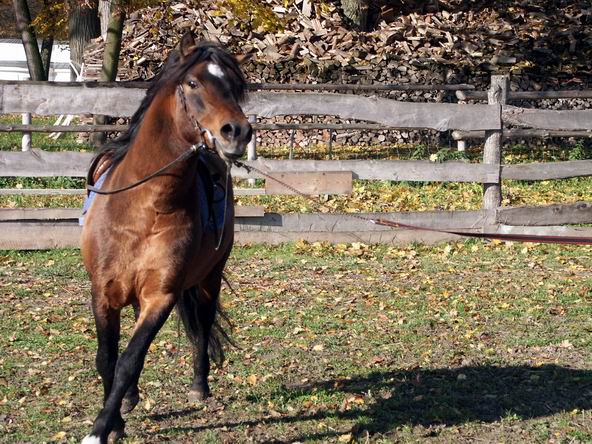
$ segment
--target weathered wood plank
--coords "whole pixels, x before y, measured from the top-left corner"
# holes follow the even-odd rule
[[[8,124],[0,125],[0,132],[51,132],[49,133],[58,132],[120,132],[128,129],[130,125],[44,125],[32,124],[26,125]]]
[[[233,192],[235,196],[251,196],[262,195],[266,194],[264,188],[235,188],[234,187]]]
[[[346,213],[324,214],[320,213],[306,214],[292,213],[288,214],[264,213],[263,207],[257,206],[235,206],[235,213],[237,218],[246,218],[237,222],[241,230],[252,231],[296,231],[301,229],[305,231],[387,231],[392,228],[386,226],[374,224],[367,219],[378,218],[431,228],[452,229],[474,229],[482,227],[484,223],[494,218],[496,212],[483,210],[469,211],[436,211],[414,212],[384,213]],[[82,210],[76,208],[26,208],[22,209],[0,209],[0,221],[60,221],[64,223],[78,220]],[[249,219],[253,217],[260,219]]]
[[[308,214],[293,213],[289,214],[266,213],[265,217],[257,219],[239,220],[236,225],[238,231],[292,232],[338,232],[388,231],[393,229],[387,226],[375,224],[366,219],[376,218],[429,228],[444,229],[480,229],[486,224],[494,220],[496,211],[476,210],[478,211],[438,211],[387,213],[340,213],[322,214],[318,213]]]
[[[362,242],[368,244],[407,245],[413,243],[420,243],[430,245],[462,239],[462,237],[456,235],[423,231],[403,230],[394,229],[390,231],[346,232],[268,232],[240,231],[235,233],[235,243],[238,245],[264,244],[269,245],[277,245],[289,242],[299,241],[318,242],[343,243]]]
[[[81,209],[76,208],[3,208],[0,211],[0,222],[13,221],[57,221],[66,222],[77,221],[81,214]],[[264,207],[260,206],[235,206],[235,216],[239,218],[264,217]]]
[[[400,102],[388,99],[355,95],[301,93],[297,94],[260,92],[249,94],[248,99],[243,108],[247,114],[256,114],[263,117],[290,115],[331,115],[346,119],[355,119],[381,123],[387,126],[399,128],[426,128],[441,131],[446,131],[451,129],[480,130],[501,129],[500,108],[496,105],[466,105],[439,103],[422,103]]]
[[[561,204],[537,207],[501,208],[497,210],[497,222],[505,225],[520,226],[548,226],[568,224],[592,224],[592,203],[586,202],[576,202],[578,203],[565,205]]]
[[[391,231],[359,232],[244,232],[236,232],[235,237],[237,244],[245,243],[250,244],[254,243],[275,244],[304,240],[311,242],[324,241],[335,243],[362,242],[370,244],[377,243],[381,244],[402,245],[414,243],[434,244],[464,239],[460,236],[443,233],[398,229],[392,229]],[[559,226],[551,227],[516,227],[501,225],[491,229],[492,233],[552,236],[571,236],[592,237],[592,228],[571,228]]]
[[[471,164],[457,161],[438,163],[423,161],[354,160],[346,161],[282,160],[269,160],[261,159],[246,163],[267,172],[302,172],[351,171],[354,178],[368,180],[421,181],[491,182],[496,181],[497,175],[496,167],[480,164]],[[12,152],[0,151],[0,177],[14,176],[21,177],[35,177],[62,176],[85,177],[93,154],[73,152],[47,152],[35,150],[28,152]],[[244,168],[233,168],[232,173],[234,178],[265,178],[253,170],[250,174]]]
[[[483,208],[488,209],[496,209],[501,203],[501,188],[500,181],[502,150],[503,143],[502,136],[502,129],[491,131],[485,131],[485,141],[483,151],[483,164],[495,166],[498,173],[496,180],[491,183],[483,183]],[[493,75],[491,78],[491,84],[488,93],[488,103],[491,105],[495,104],[500,105],[506,104],[510,87],[509,75]]]
[[[262,243],[271,245],[299,240],[316,241],[327,241],[336,243],[345,242],[355,242],[401,244],[420,242],[431,244],[460,238],[459,236],[436,233],[407,230],[393,230],[389,231],[349,232],[275,232],[239,231],[235,233],[235,243],[240,244]],[[3,223],[0,233],[0,250],[33,250],[63,248],[79,248],[81,228],[75,224],[58,223],[54,224],[46,223]]]
[[[355,219],[350,223],[328,225],[327,215],[310,214],[304,219],[298,220],[298,215],[283,215],[283,219],[266,219],[269,226],[275,229],[246,229],[245,218],[237,224],[235,236],[237,243],[259,243],[274,244],[302,239],[310,241],[386,243],[402,244],[412,242],[420,242],[433,243],[461,238],[459,236],[430,232],[380,227]],[[0,249],[39,249],[73,247],[78,247],[81,228],[74,222],[55,222],[45,221],[20,223],[5,222],[1,224],[0,235]],[[490,231],[498,233],[578,236],[592,237],[592,228],[550,227],[527,227],[499,225]],[[449,228],[457,228],[469,231],[480,231],[483,218],[482,212],[474,212],[473,224],[468,224],[470,215],[466,215],[466,220],[455,222]],[[419,221],[419,216],[415,215],[406,222],[417,219],[416,225],[426,225],[440,221],[431,214],[424,222]],[[327,231],[307,230],[307,227],[320,227],[324,225],[331,229]],[[401,213],[394,220],[404,221],[400,218]],[[384,214],[384,218],[391,218]],[[256,218],[249,221],[255,222]]]
[[[451,129],[477,130],[500,129],[501,125],[499,107],[486,105],[464,105],[440,103],[420,103],[400,102],[388,99],[366,97],[357,95],[318,93],[301,93],[253,92],[248,94],[247,100],[243,107],[246,113],[267,117],[283,115],[332,115],[348,119],[365,120],[399,128],[427,128],[444,131]],[[134,88],[118,88],[67,86],[59,87],[49,84],[2,84],[0,88],[0,114],[28,112],[39,115],[66,114],[100,114],[118,116],[131,116],[136,110],[145,94],[145,90]]]
[[[292,83],[247,83],[247,90],[304,90],[327,91],[339,90],[350,91],[376,91],[380,90],[397,91],[448,91],[471,90],[475,89],[474,85],[462,84],[373,84],[369,85],[355,84],[338,84],[328,83],[314,84]],[[150,81],[123,81],[111,82],[93,81],[71,82],[50,82],[32,81],[0,80],[0,86],[5,85],[19,85],[23,84],[32,85],[49,85],[53,87],[114,88],[133,88],[146,89],[150,86]]]
[[[333,124],[329,123],[279,123],[275,124],[263,123],[254,123],[252,126],[253,130],[266,131],[272,131],[299,130],[303,131],[314,130],[333,130],[337,131],[358,130],[373,130],[377,131],[386,130],[395,130],[396,128],[386,126],[382,124],[368,123]],[[33,124],[29,125],[13,124],[0,124],[0,132],[120,132],[128,129],[130,125],[41,125]],[[529,130],[510,130],[504,132],[504,138],[533,137],[549,137],[553,133],[557,137],[569,137],[588,134],[592,137],[592,132],[578,131],[559,131]],[[476,139],[484,137],[484,131],[462,131],[456,130],[452,133],[454,140],[465,139]]]
[[[70,152],[48,152],[35,149],[25,152],[20,152],[0,151],[0,177],[16,176],[19,177],[52,177],[59,176],[86,177],[87,171],[94,154],[92,153]]]
[[[265,190],[267,195],[290,195],[302,193],[314,195],[321,194],[352,194],[352,171],[327,171],[314,173],[306,172],[275,172],[272,177],[288,185],[288,187],[273,179],[267,178],[265,184]],[[295,193],[290,187],[296,189],[299,193]]]
[[[502,165],[502,179],[538,181],[542,180],[563,179],[567,178],[592,176],[592,160],[579,160],[577,161],[549,162],[545,163],[534,163],[511,165]]]
[[[15,221],[19,220],[23,221],[30,220],[43,220],[66,221],[78,220],[81,215],[81,209],[73,208],[2,208],[0,211],[0,222],[9,221]]]
[[[584,227],[553,226],[530,227],[522,226],[499,225],[496,232],[502,234],[523,234],[528,235],[551,236],[562,236],[585,237],[592,238],[592,228]]]
[[[82,228],[75,222],[66,223],[62,222],[27,222],[29,223],[18,222],[12,223],[9,222],[0,224],[0,250],[9,250],[13,249],[22,250],[34,250],[60,248],[78,248],[80,244],[80,236]]]
[[[493,183],[497,180],[499,173],[495,166],[454,161],[439,163],[427,161],[400,161],[378,160],[328,160],[324,161],[318,160],[271,160],[261,158],[255,161],[244,163],[253,166],[267,173],[280,171],[285,172],[301,172],[352,171],[354,179],[371,180],[414,181],[427,181],[486,182]],[[242,179],[251,178],[265,178],[255,171],[248,172],[242,168],[233,168],[232,173],[233,177]]]
[[[505,125],[509,125],[539,129],[554,130],[592,130],[592,110],[565,110],[561,111],[520,108],[508,105],[502,105],[502,119]]]
[[[132,116],[146,93],[145,89],[68,86],[60,87],[50,84],[25,84],[5,84],[0,86],[0,113],[30,112],[39,115],[74,114],[99,114],[119,116]]]
[[[86,195],[87,191],[86,189],[38,189],[0,188],[0,195],[54,195],[58,196],[63,195]],[[265,188],[235,188],[233,191],[235,196],[242,195],[246,195],[250,196],[257,195],[265,195]]]
[[[588,131],[584,130],[565,131],[557,130],[523,129],[504,129],[503,134],[502,133],[503,139],[539,138],[562,137],[592,137],[592,130]],[[456,130],[452,132],[453,139],[458,140],[481,139],[485,139],[485,131],[460,131]]]
[[[574,99],[579,98],[581,99],[592,98],[592,89],[586,90],[573,90],[551,91],[513,91],[509,93],[509,100],[532,100],[555,99]],[[457,98],[460,100],[487,100],[487,91],[476,91],[462,90],[458,89],[456,93]]]
[[[265,212],[265,208],[262,206],[243,206],[235,205],[234,210],[235,208],[235,218],[250,218],[254,217],[255,218],[264,217]]]

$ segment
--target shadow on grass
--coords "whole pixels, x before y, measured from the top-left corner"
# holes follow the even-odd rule
[[[272,424],[286,424],[331,418],[355,423],[354,430],[359,434],[387,433],[397,427],[404,425],[420,425],[426,427],[459,425],[469,422],[493,422],[509,417],[524,419],[543,417],[566,411],[592,409],[592,370],[580,370],[551,365],[537,367],[527,366],[497,367],[493,366],[462,367],[454,369],[395,371],[383,370],[347,379],[335,379],[285,387],[275,394],[291,400],[321,392],[326,393],[359,394],[365,396],[365,405],[361,406],[354,403],[347,407],[338,409],[329,409],[274,418],[248,419],[229,422],[209,422],[200,426],[172,427],[166,433],[197,431],[226,427]],[[188,409],[150,417],[157,421],[194,414],[196,410]],[[341,433],[322,432],[289,437],[302,440],[327,438]]]

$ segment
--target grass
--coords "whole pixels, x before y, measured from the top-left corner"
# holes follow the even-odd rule
[[[77,142],[77,133],[62,133],[61,137],[56,140],[50,138],[48,133],[33,132],[31,144],[34,148],[50,151],[91,151],[92,149],[89,145]],[[0,150],[21,151],[21,145],[22,133],[14,132],[2,132],[0,135]],[[20,116],[8,115],[0,115],[0,124],[21,124],[21,120]],[[42,124],[49,125],[55,123],[57,117],[48,117],[34,116],[32,124]]]
[[[429,440],[437,442],[590,442],[592,438],[592,274],[589,267],[592,248],[468,241],[431,247],[414,245],[404,248],[350,244],[297,243],[275,247],[254,246],[235,248],[227,270],[237,295],[224,290],[223,300],[235,325],[233,336],[242,349],[231,349],[225,366],[213,369],[213,398],[203,404],[190,404],[186,398],[190,376],[190,352],[184,337],[179,337],[175,318],[168,321],[151,348],[141,383],[142,399],[138,407],[127,419],[128,442],[415,442]],[[0,442],[80,441],[98,410],[102,391],[94,367],[95,335],[88,300],[88,283],[77,251],[61,250],[46,252],[5,252],[0,255]],[[132,327],[130,309],[125,315],[123,338],[129,337]]]
[[[482,188],[480,184],[455,183],[437,183],[421,184],[380,181],[372,182],[355,180],[352,195],[324,196],[322,200],[324,209],[298,196],[241,196],[236,198],[237,205],[262,205],[267,212],[289,213],[294,212],[310,213],[318,211],[359,212],[417,211],[438,210],[473,210],[480,209],[482,205]],[[592,201],[592,178],[576,178],[528,183],[516,181],[505,181],[502,187],[504,206],[531,206],[558,203],[568,204],[580,201]],[[83,196],[27,196],[9,195],[0,197],[0,208],[71,208],[82,207]],[[0,187],[13,188],[84,188],[84,179],[62,178],[36,179],[22,178],[14,179],[0,178]]]

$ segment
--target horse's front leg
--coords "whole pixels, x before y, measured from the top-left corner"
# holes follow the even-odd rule
[[[127,391],[139,378],[149,346],[169,315],[176,301],[176,294],[163,292],[151,292],[150,296],[140,300],[142,309],[135,326],[134,332],[128,345],[117,361],[112,387],[103,408],[94,422],[91,434],[84,438],[83,443],[107,443],[110,432],[114,432],[112,438],[116,439],[122,437],[124,424],[120,412],[122,401]]]
[[[96,368],[102,380],[104,391],[104,397],[103,402],[105,403],[111,391],[118,355],[118,348],[120,336],[120,310],[112,309],[105,301],[104,292],[93,292],[92,305],[96,328],[98,345],[96,356]]]
[[[126,393],[124,397],[120,411],[122,415],[129,413],[134,410],[139,401],[139,391],[138,384],[140,380],[136,379],[129,388]],[[133,306],[135,321],[137,322],[139,318],[140,312],[140,306],[136,301]]]

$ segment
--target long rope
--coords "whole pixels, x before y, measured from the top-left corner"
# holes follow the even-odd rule
[[[592,238],[581,236],[561,236],[539,235],[517,234],[493,233],[480,233],[438,229],[418,226],[391,221],[379,218],[372,218],[358,214],[352,213],[344,213],[344,215],[378,225],[418,231],[425,231],[469,237],[487,239],[493,239],[505,241],[510,241],[575,245],[592,245]],[[278,179],[272,175],[257,168],[239,161],[234,161],[234,164],[238,167],[244,168],[247,172],[254,171],[265,177],[276,182],[308,201],[323,209],[332,210],[325,205],[317,200],[286,183]]]

